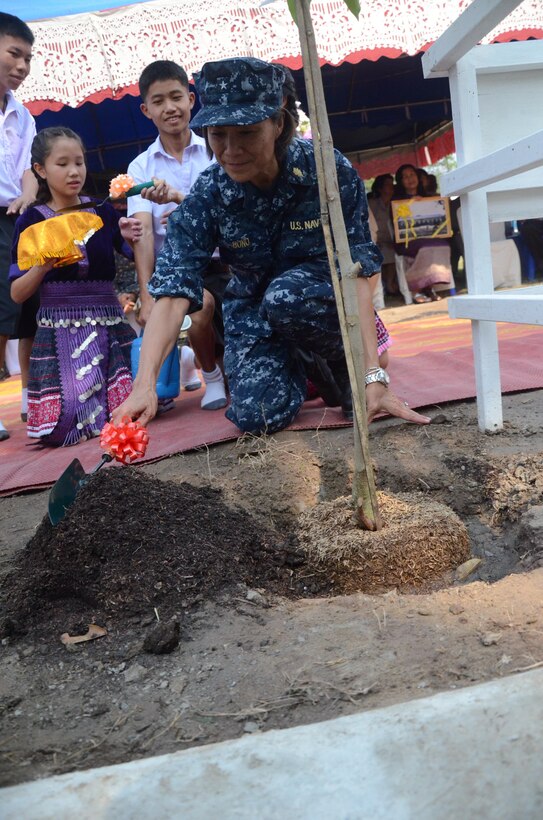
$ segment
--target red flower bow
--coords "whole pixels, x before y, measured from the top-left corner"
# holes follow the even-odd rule
[[[129,464],[133,461],[144,456],[149,439],[147,431],[140,423],[131,421],[127,416],[117,426],[108,421],[102,429],[100,436],[100,444],[103,449],[123,464]]]

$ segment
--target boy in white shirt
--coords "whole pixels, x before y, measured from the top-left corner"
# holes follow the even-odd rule
[[[23,398],[22,415],[26,414],[26,392],[30,354],[35,328],[35,315],[40,302],[30,300],[22,305],[16,305],[11,298],[8,273],[11,262],[11,245],[15,219],[36,198],[37,182],[31,170],[30,155],[31,144],[36,132],[34,118],[12,94],[29,74],[34,37],[29,27],[20,19],[12,15],[0,12],[0,370],[4,376],[5,354],[7,342],[10,336],[19,337],[19,355],[23,386]],[[0,441],[9,438],[9,434],[0,421]]]
[[[128,215],[140,218],[143,228],[143,237],[133,247],[140,291],[141,308],[139,320],[144,326],[150,314],[154,302],[147,288],[155,267],[155,261],[164,241],[167,217],[172,210],[172,201],[179,203],[189,191],[198,176],[211,162],[204,140],[192,132],[189,127],[190,118],[195,99],[194,93],[190,91],[187,74],[182,67],[171,61],[155,61],[145,68],[139,79],[142,113],[153,121],[158,130],[158,137],[150,147],[131,162],[127,173],[138,183],[153,179],[157,180],[156,187],[128,199]],[[227,403],[223,376],[215,357],[216,339],[213,322],[220,332],[221,318],[219,304],[229,276],[218,260],[213,261],[205,281],[203,310],[191,314],[192,326],[189,332],[189,340],[202,369],[206,390],[201,402],[202,408],[212,410],[225,407]],[[194,357],[190,349],[183,347],[182,382],[186,389],[195,389],[200,386],[194,370]]]

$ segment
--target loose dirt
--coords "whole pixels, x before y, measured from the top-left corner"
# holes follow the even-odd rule
[[[542,504],[543,390],[504,397],[505,429],[492,437],[478,431],[473,401],[428,409],[440,422],[423,429],[387,419],[371,425],[371,447],[379,489],[389,494],[410,493],[447,506],[461,519],[469,535],[471,554],[483,559],[475,572],[461,583],[446,571],[430,590],[331,596],[311,567],[301,561],[295,534],[301,513],[349,494],[352,465],[352,430],[294,432],[222,445],[141,467],[110,471],[134,494],[104,491],[98,508],[91,515],[84,502],[70,524],[81,540],[51,540],[51,530],[42,521],[47,505],[47,492],[0,499],[0,574],[4,579],[3,614],[11,613],[15,628],[2,639],[0,782],[6,785],[76,769],[110,764],[222,740],[253,732],[322,720],[511,674],[543,663],[543,541],[535,527],[537,507]],[[93,620],[108,631],[106,637],[65,647],[60,640],[61,633],[82,634]],[[136,551],[144,522],[157,519],[157,538]],[[167,510],[176,509],[176,526],[162,532],[157,497]],[[173,650],[152,655],[152,643]],[[157,626],[169,634],[156,639]],[[85,515],[95,523],[88,533]],[[16,570],[18,581],[5,581]]]

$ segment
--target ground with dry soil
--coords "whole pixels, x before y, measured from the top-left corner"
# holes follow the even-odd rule
[[[180,596],[178,609],[162,614],[180,623],[180,644],[169,654],[150,654],[142,646],[161,618],[160,608],[142,600],[126,618],[102,612],[107,637],[66,648],[60,641],[60,632],[87,625],[59,619],[54,606],[45,609],[38,624],[24,634],[4,637],[1,648],[0,713],[0,782],[5,785],[58,773],[163,753],[259,731],[327,719],[513,673],[543,662],[543,542],[527,524],[529,513],[543,503],[543,390],[504,398],[506,427],[492,437],[478,432],[474,402],[459,403],[429,410],[443,422],[424,429],[385,419],[371,426],[371,448],[379,488],[392,493],[415,492],[453,508],[468,529],[472,554],[483,559],[476,572],[461,583],[447,572],[431,591],[291,599],[261,585],[256,590],[244,577],[211,594]],[[295,529],[299,513],[348,493],[352,466],[350,429],[282,434],[266,439],[250,439],[172,458],[137,469],[159,481],[200,488],[237,515],[248,514],[256,532],[272,531],[284,538]],[[18,553],[34,534],[46,510],[47,492],[0,500],[0,575],[4,577],[15,568]],[[229,530],[232,550],[241,549],[245,531]]]

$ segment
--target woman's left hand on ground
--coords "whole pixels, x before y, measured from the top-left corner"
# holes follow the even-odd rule
[[[377,416],[382,413],[397,417],[413,423],[422,424],[427,424],[431,422],[431,418],[420,414],[409,407],[407,403],[399,399],[390,389],[379,383],[376,383],[366,386],[366,398],[368,422],[370,422]]]
[[[134,243],[139,241],[143,234],[143,226],[140,219],[133,217],[121,217],[119,220],[119,226],[121,234],[124,240],[130,243]]]

